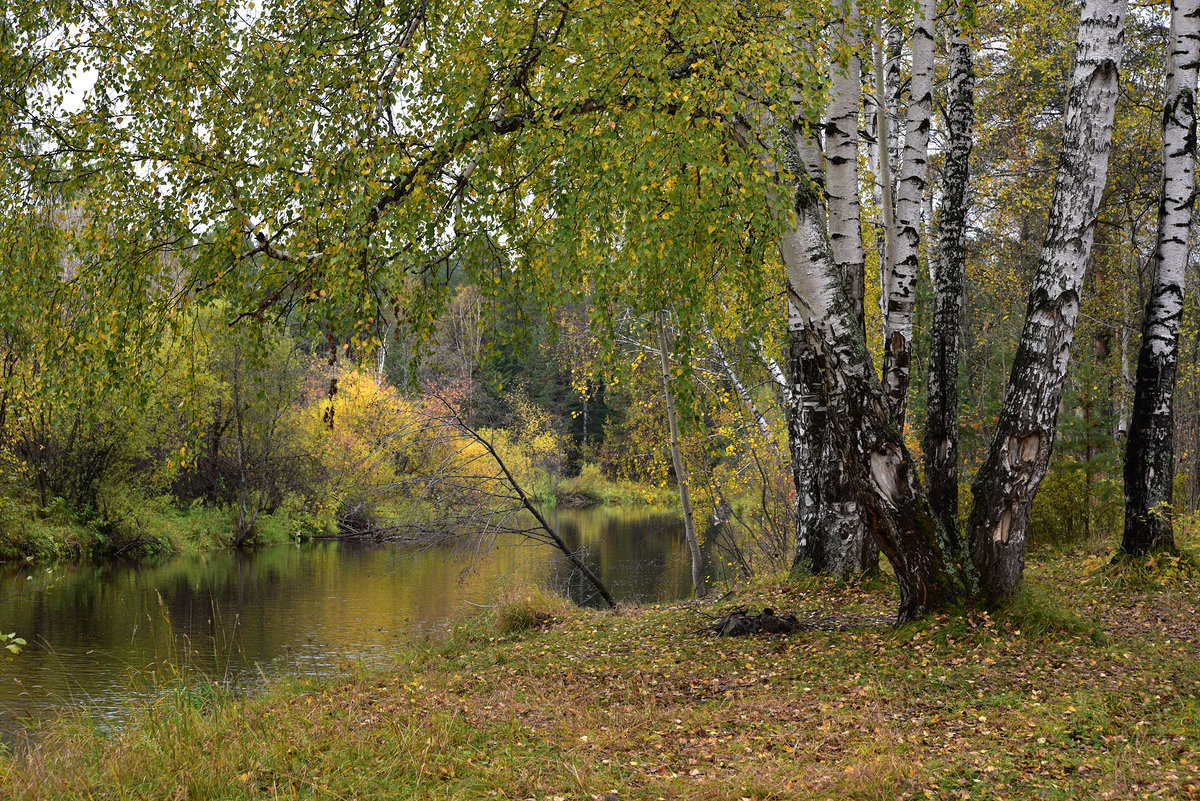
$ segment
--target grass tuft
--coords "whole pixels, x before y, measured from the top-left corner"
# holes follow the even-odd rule
[[[1036,636],[1063,634],[1089,636],[1099,643],[1104,637],[1096,625],[1055,600],[1043,585],[1026,576],[1021,582],[1007,603],[999,613],[999,617],[1019,629]]]
[[[510,634],[548,627],[555,623],[575,617],[578,613],[577,609],[565,598],[558,594],[539,587],[524,586],[503,591],[497,601],[492,614],[494,627],[499,634]]]

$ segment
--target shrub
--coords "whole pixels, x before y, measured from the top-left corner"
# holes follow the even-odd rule
[[[587,462],[583,464],[579,475],[565,480],[557,487],[557,495],[560,501],[565,498],[571,498],[576,500],[576,505],[583,506],[607,501],[612,492],[612,488],[608,480],[604,477],[598,464],[593,462]]]

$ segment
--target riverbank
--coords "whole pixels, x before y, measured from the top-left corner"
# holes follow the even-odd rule
[[[10,492],[0,495],[0,563],[26,563],[81,562],[117,556],[136,559],[180,553],[199,553],[231,547],[237,516],[236,510],[197,502],[182,508],[169,497],[141,498],[122,504],[118,513],[80,515],[58,499],[45,507],[36,504],[27,492]],[[599,507],[622,507],[671,510],[678,507],[678,492],[672,488],[611,479],[585,471],[581,475],[533,490],[540,503],[549,508],[584,509]],[[289,503],[259,515],[250,545],[259,546],[308,541],[317,538],[364,539],[363,530],[345,531],[332,514],[305,510],[300,503]],[[387,521],[367,521],[367,525],[385,525]]]
[[[79,562],[116,557],[138,559],[176,553],[196,553],[230,547],[237,517],[234,510],[196,503],[182,509],[169,498],[139,499],[137,505],[130,504],[116,514],[78,514],[58,500],[43,508],[20,494],[0,498],[0,563],[24,562],[37,564],[59,562]],[[306,541],[315,537],[337,535],[336,521],[288,507],[281,507],[274,512],[261,514],[255,527],[254,546]]]
[[[893,588],[885,578],[860,588],[819,581],[759,585],[713,603],[620,608],[616,613],[586,611],[532,590],[510,594],[484,613],[455,625],[448,633],[400,648],[386,669],[354,668],[325,681],[284,681],[251,701],[228,698],[206,686],[184,686],[167,693],[121,734],[105,735],[84,717],[68,718],[50,726],[39,749],[0,762],[0,797],[27,799],[120,798],[594,798],[613,791],[621,798],[1200,798],[1200,623],[1194,613],[1200,585],[1192,570],[1167,563],[1165,579],[1143,570],[1109,568],[1107,543],[1064,552],[1035,554],[1021,601],[1004,614],[932,619],[896,630],[882,622],[893,612]],[[785,637],[716,640],[699,632],[711,616],[736,605],[792,611],[824,626]]]

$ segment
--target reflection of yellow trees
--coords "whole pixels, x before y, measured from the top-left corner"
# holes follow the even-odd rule
[[[0,618],[32,644],[0,674],[0,710],[5,714],[60,705],[68,699],[90,699],[101,710],[119,707],[131,690],[190,665],[215,678],[253,670],[253,665],[287,657],[308,665],[331,663],[340,657],[379,653],[407,632],[434,626],[476,611],[469,603],[490,604],[500,586],[516,584],[565,585],[571,570],[560,555],[545,547],[518,547],[515,536],[490,549],[373,547],[358,548],[332,542],[263,548],[248,555],[225,551],[196,556],[180,556],[152,566],[64,567],[51,574],[14,571],[0,574]],[[559,510],[554,519],[572,548],[587,547],[588,559],[620,597],[645,600],[682,598],[689,592],[688,559],[678,522],[673,516],[625,509]],[[579,601],[593,594],[576,579],[570,588]]]

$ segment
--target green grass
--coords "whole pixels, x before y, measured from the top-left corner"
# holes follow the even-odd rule
[[[9,494],[0,497],[0,562],[23,561],[33,562],[80,561],[116,554],[136,558],[179,552],[197,552],[229,547],[237,513],[232,509],[196,503],[182,508],[166,497],[148,498],[132,497],[105,515],[83,516],[72,512],[58,499],[45,508],[37,506],[28,495]],[[280,544],[336,530],[335,526],[285,504],[271,514],[261,514],[257,522],[255,544]]]
[[[673,486],[659,486],[620,479],[611,479],[603,475],[599,466],[593,463],[585,463],[578,476],[563,480],[546,493],[556,498],[559,504],[580,507],[596,505],[625,506],[652,506],[666,508],[676,507],[679,503],[678,490]]]
[[[1111,543],[1041,553],[1028,567],[1029,583],[1011,607],[991,613],[935,617],[898,629],[876,623],[894,610],[894,587],[881,580],[853,586],[820,579],[762,581],[716,604],[618,608],[614,613],[575,609],[535,591],[508,590],[492,609],[458,623],[449,633],[401,647],[386,670],[346,669],[334,680],[284,680],[248,702],[214,692],[168,692],[123,732],[106,736],[79,716],[49,725],[40,748],[0,763],[0,797],[19,799],[444,799],[592,799],[614,790],[622,799],[1165,798],[1200,798],[1200,626],[1195,612],[1200,582],[1184,576],[1163,587],[1132,587],[1106,573]],[[840,631],[805,631],[787,637],[716,640],[698,633],[711,616],[741,604],[857,624]]]
[[[499,634],[511,634],[543,628],[564,620],[576,618],[578,610],[571,603],[560,595],[541,588],[529,587],[522,587],[503,590],[491,612],[491,623]]]

